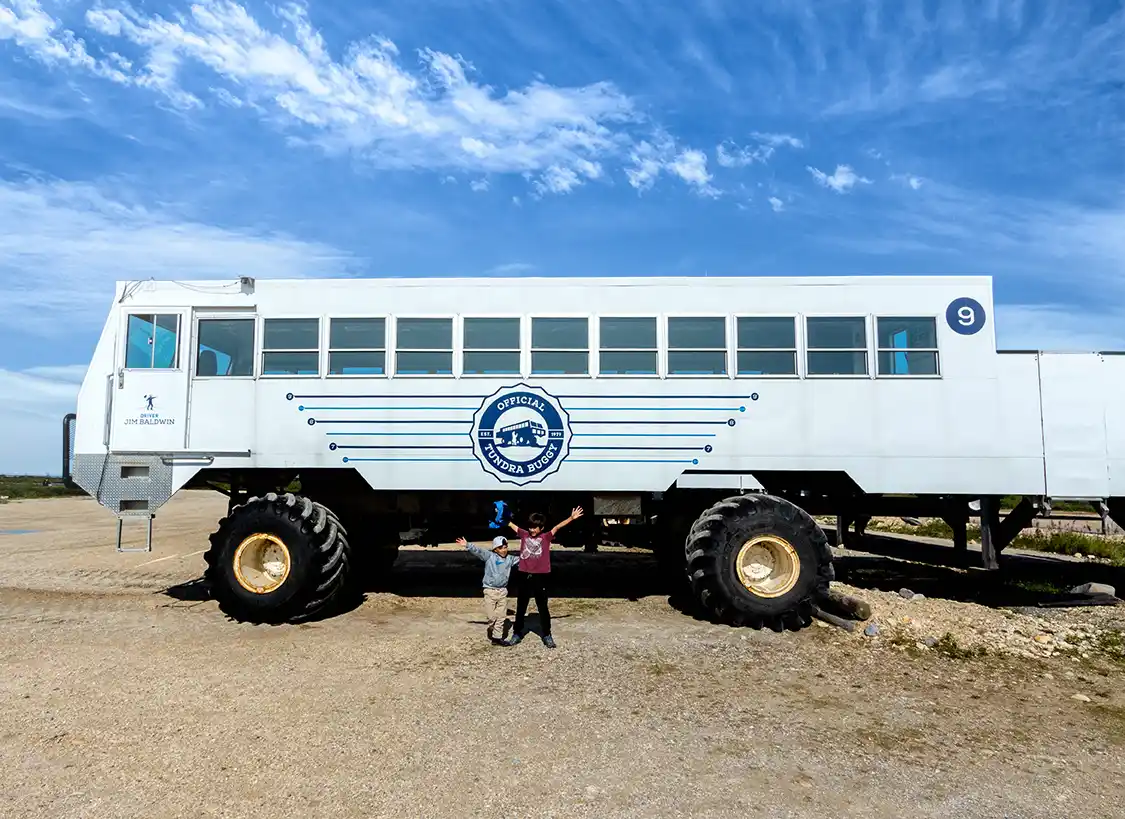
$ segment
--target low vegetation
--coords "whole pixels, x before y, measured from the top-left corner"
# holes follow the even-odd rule
[[[18,476],[0,475],[0,498],[7,498],[11,500],[50,498],[81,495],[82,491],[78,489],[68,489],[59,478],[54,478],[38,476]]]
[[[1044,531],[1027,530],[1016,537],[1009,547],[1058,554],[1075,555],[1079,554],[1107,559],[1118,565],[1125,565],[1125,538],[1111,538],[1071,531]],[[893,522],[872,521],[867,530],[945,539],[951,539],[953,535],[952,529],[943,520],[929,519],[916,526],[897,521]],[[969,525],[968,536],[970,542],[979,542],[981,533],[979,525]]]

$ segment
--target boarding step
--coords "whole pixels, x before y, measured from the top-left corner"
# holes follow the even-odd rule
[[[119,553],[152,552],[153,522],[156,515],[147,511],[147,504],[143,510],[119,510],[117,517],[116,551]],[[123,545],[124,524],[126,519],[134,519],[143,517],[145,520],[146,535],[144,547],[128,547]],[[121,505],[125,507],[125,501]]]

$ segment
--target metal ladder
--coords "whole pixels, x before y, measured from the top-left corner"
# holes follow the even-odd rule
[[[125,517],[141,517],[136,513],[118,513],[117,519],[116,552],[121,553],[148,552],[152,552],[153,521],[156,514],[146,512],[147,521],[146,530],[146,539],[144,547],[122,547],[123,533],[123,526]]]

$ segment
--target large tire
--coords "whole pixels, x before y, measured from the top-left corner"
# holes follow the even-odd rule
[[[207,566],[205,577],[222,611],[233,619],[244,622],[267,623],[299,622],[323,613],[340,597],[349,577],[350,551],[346,531],[337,518],[329,509],[302,496],[289,493],[281,495],[271,492],[262,497],[254,497],[235,507],[210,537],[210,547],[205,556]],[[276,588],[264,583],[266,590],[254,591],[240,581],[235,558],[242,543],[262,542],[262,538],[279,540],[288,556],[287,569]]]
[[[811,516],[789,501],[763,494],[746,494],[725,499],[705,511],[691,527],[685,546],[689,578],[694,598],[710,620],[731,625],[780,630],[801,628],[811,623],[811,610],[816,598],[826,593],[834,576],[831,551],[824,533]],[[757,587],[777,581],[780,585],[755,592],[739,577],[738,558],[744,548],[778,548],[782,548],[782,562],[790,566],[789,581],[782,583],[785,575],[754,582]],[[747,546],[762,536],[771,536],[761,547]]]

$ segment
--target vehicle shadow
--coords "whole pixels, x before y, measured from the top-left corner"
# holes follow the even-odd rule
[[[482,562],[473,556],[459,551],[420,549],[402,549],[391,571],[384,573],[371,572],[357,580],[354,590],[331,609],[305,622],[312,622],[346,613],[363,604],[369,594],[390,594],[404,597],[457,598],[477,598],[481,596]],[[652,553],[612,551],[587,552],[560,550],[552,553],[549,592],[551,599],[622,599],[632,601],[667,592]],[[212,599],[208,584],[202,576],[189,581],[170,586],[156,593],[183,602],[202,602]],[[516,591],[514,584],[509,586],[510,615],[514,615]],[[538,634],[538,617],[528,614],[528,626]]]
[[[1102,582],[1125,591],[1125,568],[1098,563],[1072,561],[1049,555],[1002,554],[1000,571],[988,572],[972,564],[980,552],[958,553],[952,548],[880,536],[867,536],[860,548],[837,552],[834,562],[837,580],[858,588],[894,592],[904,588],[934,598],[1013,608],[1082,603],[1068,589],[1086,582]],[[685,583],[675,583],[664,575],[651,551],[602,549],[596,552],[553,551],[549,592],[552,599],[612,599],[634,601],[660,595],[675,609],[693,616],[699,615]],[[456,550],[402,549],[390,572],[368,574],[357,582],[354,593],[323,617],[341,614],[360,606],[370,593],[423,598],[478,598],[481,594],[482,565],[476,557]],[[210,599],[210,593],[202,577],[157,592],[177,600],[196,602]],[[515,586],[509,586],[510,608],[514,610]]]

